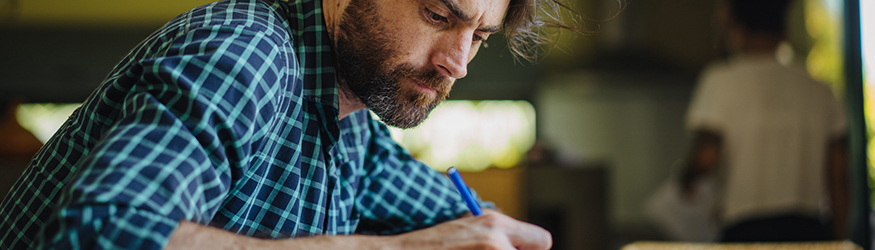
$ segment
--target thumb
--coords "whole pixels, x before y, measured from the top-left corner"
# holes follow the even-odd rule
[[[512,232],[508,232],[508,237],[515,248],[522,250],[544,250],[552,248],[552,234],[544,228],[528,223],[517,221],[518,227]]]

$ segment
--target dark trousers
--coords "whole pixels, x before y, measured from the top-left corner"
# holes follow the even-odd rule
[[[781,242],[804,241],[822,241],[831,240],[831,234],[828,226],[813,218],[795,215],[782,216],[754,219],[740,222],[727,227],[722,230],[721,242]]]

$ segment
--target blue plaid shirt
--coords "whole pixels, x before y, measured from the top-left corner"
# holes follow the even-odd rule
[[[384,123],[374,120],[365,109],[338,120],[338,100],[334,62],[319,0],[301,0],[289,3],[252,0],[230,0],[199,7],[176,17],[131,51],[101,85],[67,121],[36,156],[0,207],[0,249],[53,248],[92,248],[161,249],[182,220],[220,228],[242,235],[270,238],[363,233],[370,234],[393,234],[421,228],[455,218],[468,210],[449,180],[416,160],[392,140]]]

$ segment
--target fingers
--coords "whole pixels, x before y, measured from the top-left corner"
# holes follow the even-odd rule
[[[552,245],[552,236],[550,232],[540,227],[531,224],[520,222],[520,228],[516,232],[516,234],[510,236],[512,243],[516,249],[525,250],[543,250],[550,249]]]
[[[510,249],[533,250],[544,250],[549,249],[552,245],[552,237],[549,231],[535,225],[519,221],[505,215],[492,211],[488,211],[478,218],[483,225],[493,231],[492,233],[502,234],[513,247]]]
[[[444,223],[428,228],[403,234],[393,238],[393,242],[397,243],[400,249],[477,249],[500,250],[548,250],[552,245],[552,237],[549,232],[538,226],[516,220],[503,214],[490,210],[485,210],[483,215],[466,217]]]

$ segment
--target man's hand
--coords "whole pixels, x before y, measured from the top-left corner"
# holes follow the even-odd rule
[[[424,229],[393,236],[368,236],[360,235],[338,236],[319,236],[280,240],[267,240],[238,235],[219,229],[183,221],[172,236],[165,249],[282,249],[287,250],[306,249],[469,249],[510,250],[518,249],[525,250],[546,250],[552,246],[552,235],[543,228],[517,220],[497,212],[485,209],[482,216],[469,216],[443,223]]]
[[[402,249],[482,249],[511,250],[515,249],[530,250],[542,250],[549,249],[552,245],[552,236],[547,230],[531,224],[519,221],[497,212],[489,210],[484,210],[484,214],[476,217],[470,216],[439,224],[432,227],[395,236]]]

